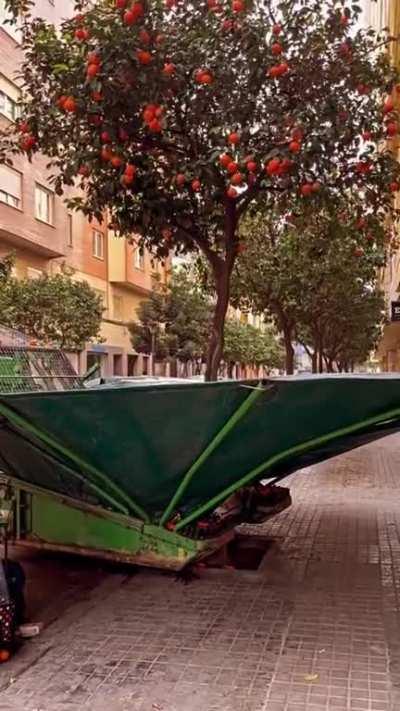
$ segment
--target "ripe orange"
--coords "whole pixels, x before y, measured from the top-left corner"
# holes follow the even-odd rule
[[[242,184],[243,180],[243,176],[240,172],[236,172],[232,175],[231,179],[231,183],[234,185],[238,185]]]
[[[63,105],[64,110],[68,112],[72,113],[76,112],[77,107],[76,100],[71,95],[64,100]]]
[[[301,144],[297,141],[294,140],[290,142],[289,147],[290,152],[295,153],[296,153],[300,152],[301,148]]]
[[[233,162],[231,156],[225,153],[219,156],[219,161],[220,165],[226,168],[230,165],[229,164]]]
[[[237,145],[240,141],[240,136],[237,132],[233,132],[228,135],[228,142],[232,144],[233,145]]]

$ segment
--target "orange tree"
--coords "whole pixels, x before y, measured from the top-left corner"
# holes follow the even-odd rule
[[[333,201],[341,194],[359,194],[383,220],[392,207],[392,193],[398,189],[399,168],[389,152],[377,148],[383,138],[397,134],[396,76],[387,59],[387,37],[356,28],[360,10],[354,0],[225,0],[99,0],[95,4],[77,0],[76,15],[56,28],[29,14],[30,0],[5,0],[8,8],[21,17],[25,57],[21,71],[25,91],[18,135],[4,136],[0,156],[8,159],[13,150],[24,150],[30,158],[38,150],[48,155],[55,187],[60,195],[68,186],[77,192],[69,205],[99,219],[106,215],[111,229],[121,236],[138,235],[141,243],[162,258],[173,248],[178,252],[200,251],[207,259],[215,280],[216,299],[208,351],[207,378],[216,378],[223,349],[224,323],[230,295],[230,278],[239,247],[239,225],[249,206],[259,203],[271,208],[277,197],[299,195],[316,211],[321,200]]]

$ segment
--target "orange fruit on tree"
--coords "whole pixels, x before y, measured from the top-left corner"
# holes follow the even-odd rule
[[[230,165],[229,164],[233,162],[231,156],[225,153],[219,156],[219,161],[220,165],[226,168]]]

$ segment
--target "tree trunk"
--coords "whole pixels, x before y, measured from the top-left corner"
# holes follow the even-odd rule
[[[229,362],[228,365],[228,377],[229,379],[233,379],[233,372],[235,364],[234,362]]]
[[[225,319],[229,303],[230,289],[230,278],[232,269],[225,261],[222,266],[215,275],[216,289],[217,298],[212,323],[208,349],[205,379],[207,381],[217,380],[219,367],[223,355]]]
[[[320,373],[320,374],[324,372],[323,361],[323,354],[321,346],[318,351],[318,373]]]
[[[312,354],[311,361],[312,359],[312,373],[315,374],[318,372],[318,356],[317,351],[313,350],[315,351]]]
[[[212,258],[211,265],[213,270],[216,292],[216,303],[211,327],[211,331],[207,356],[205,379],[207,381],[217,380],[219,367],[223,355],[225,319],[229,304],[230,290],[230,282],[236,254],[236,246],[235,239],[237,224],[237,217],[235,203],[233,200],[228,200],[226,205],[225,216],[225,252],[226,256],[224,260],[220,258]]]
[[[294,355],[295,355],[290,332],[284,332],[284,339],[286,355],[285,363],[286,369],[286,375],[293,375],[294,371]]]

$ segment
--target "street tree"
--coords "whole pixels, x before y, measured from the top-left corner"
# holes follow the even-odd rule
[[[142,301],[137,311],[137,319],[129,325],[133,346],[140,352],[149,354],[153,353],[157,359],[176,358],[185,364],[202,362],[206,353],[207,336],[209,329],[212,304],[209,298],[202,290],[198,283],[193,280],[190,269],[180,268],[173,270],[168,284],[158,281],[148,299]]]
[[[400,186],[400,168],[390,151],[381,149],[382,138],[395,137],[399,129],[395,87],[398,76],[390,66],[387,49],[390,38],[357,27],[361,10],[355,0],[280,0],[200,0],[192,4],[181,0],[122,0],[76,1],[76,15],[57,28],[29,14],[31,0],[5,0],[7,6],[22,22],[24,60],[21,71],[24,92],[21,117],[15,131],[2,137],[0,159],[10,159],[13,150],[24,151],[31,159],[38,150],[47,155],[56,193],[75,191],[68,204],[101,221],[107,213],[108,224],[116,234],[129,237],[138,233],[141,244],[162,258],[173,248],[179,252],[201,252],[210,264],[215,284],[216,298],[207,358],[207,378],[216,378],[223,351],[224,323],[230,297],[230,279],[240,246],[239,226],[248,209],[257,204],[272,210],[276,199],[300,195],[312,213],[322,200],[335,200],[343,193],[359,196],[383,221],[393,206],[392,196]]]
[[[278,369],[282,367],[284,361],[282,349],[276,330],[269,325],[263,327],[263,329],[259,329],[247,323],[243,323],[239,320],[232,318],[227,318],[225,325],[223,360],[227,367],[228,371],[228,377],[233,378],[234,367],[236,364],[251,365],[256,367],[261,366],[269,372],[274,369]]]
[[[270,213],[266,216],[260,213],[247,218],[243,225],[243,242],[246,248],[238,260],[233,274],[233,296],[236,304],[270,315],[283,336],[286,350],[286,370],[292,374],[294,366],[294,345],[297,341],[304,346],[313,363],[313,370],[332,369],[333,363],[339,361],[339,354],[349,350],[351,342],[364,343],[359,353],[371,350],[376,340],[384,311],[384,301],[378,287],[379,270],[385,263],[386,256],[392,248],[390,231],[372,212],[356,213],[348,203],[342,204],[342,211],[337,213],[328,208],[315,213],[312,217],[302,214],[301,205],[292,204],[293,211]]]
[[[353,370],[355,366],[365,363],[377,345],[382,334],[382,329],[386,316],[385,301],[383,293],[378,290],[372,290],[359,288],[356,294],[354,292],[350,303],[347,295],[346,295],[330,324],[330,328],[326,332],[323,345],[323,355],[326,371],[331,372],[336,368],[339,372]],[[349,307],[345,312],[342,307]]]
[[[8,275],[0,281],[0,322],[6,326],[19,331],[41,342],[66,350],[81,350],[87,342],[99,339],[103,308],[102,299],[87,282],[74,280],[69,272],[62,272],[52,276],[44,274],[35,279],[18,279],[13,277],[9,269]]]

